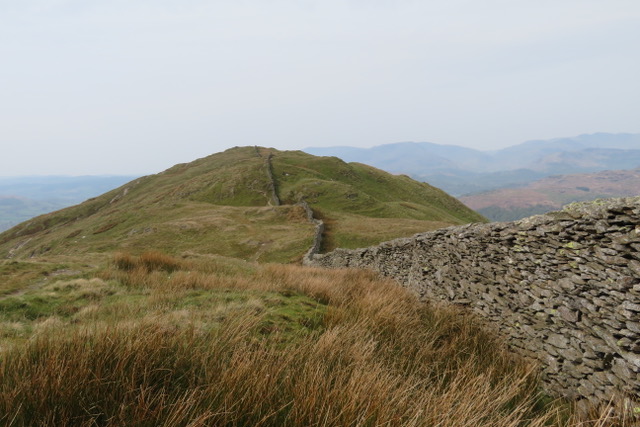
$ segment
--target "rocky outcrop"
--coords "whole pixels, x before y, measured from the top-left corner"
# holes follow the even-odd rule
[[[447,228],[385,243],[374,247],[352,250],[339,249],[327,254],[310,255],[305,260],[305,264],[332,268],[349,267],[373,269],[393,278],[425,299],[446,301],[467,306],[489,320],[516,350],[542,363],[544,380],[549,391],[571,398],[602,402],[619,393],[638,399],[640,395],[640,198],[625,198],[569,205],[561,211],[508,223],[475,224]]]

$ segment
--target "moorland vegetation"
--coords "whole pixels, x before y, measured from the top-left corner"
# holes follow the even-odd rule
[[[313,269],[297,264],[313,238],[313,228],[297,201],[303,198],[326,221],[328,245],[359,246],[448,225],[484,220],[438,189],[362,165],[345,163],[335,159],[248,147],[234,149],[136,181],[78,206],[42,216],[0,234],[0,424],[10,426],[463,426],[632,425],[629,420],[616,419],[608,406],[580,415],[568,403],[548,397],[541,389],[535,366],[511,353],[497,337],[475,317],[456,308],[424,304],[400,286],[366,271]],[[271,192],[275,190],[282,205],[275,205]]]

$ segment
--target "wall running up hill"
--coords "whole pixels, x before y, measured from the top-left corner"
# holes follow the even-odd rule
[[[542,362],[544,380],[549,391],[571,398],[602,402],[621,392],[638,401],[640,394],[640,197],[568,205],[563,211],[508,223],[475,224],[453,227],[387,242],[375,247],[352,250],[339,249],[327,254],[316,254],[305,258],[305,264],[332,268],[349,267],[373,269],[395,279],[425,299],[442,300],[465,305],[491,321],[518,352]]]

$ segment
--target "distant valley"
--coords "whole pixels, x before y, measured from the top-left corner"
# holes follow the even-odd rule
[[[586,174],[560,175],[544,178],[518,188],[507,188],[495,190],[459,197],[462,202],[493,221],[510,221],[541,213],[559,209],[564,205],[572,202],[593,200],[600,198],[635,196],[640,194],[640,169],[628,170],[606,171]]]
[[[0,195],[0,232],[6,230],[19,223],[35,216],[56,210],[66,206],[65,204],[48,201],[35,200],[27,198],[10,195]]]
[[[23,177],[0,177],[0,232],[38,215],[61,209],[84,201],[89,198],[97,196],[132,180],[134,176],[27,176]]]

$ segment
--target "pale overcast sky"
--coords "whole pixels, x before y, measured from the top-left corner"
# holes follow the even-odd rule
[[[0,176],[38,174],[149,174],[237,145],[260,145],[286,149],[334,145],[370,146],[401,141],[426,141],[485,149],[499,148],[532,139],[542,139],[596,132],[640,132],[640,0],[353,0],[0,0]]]

